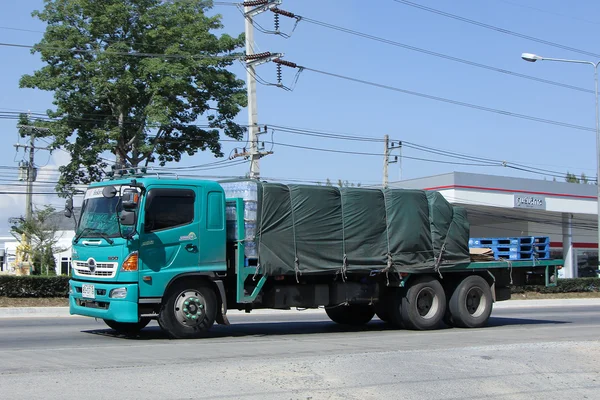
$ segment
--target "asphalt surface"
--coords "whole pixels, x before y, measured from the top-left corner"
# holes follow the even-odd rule
[[[230,315],[231,326],[215,326],[208,338],[197,340],[169,340],[153,322],[138,338],[127,338],[116,335],[101,321],[77,317],[55,318],[0,318],[0,399],[349,399],[590,399],[600,399],[600,307],[596,305],[572,305],[498,308],[494,311],[488,327],[479,329],[450,328],[424,332],[391,329],[377,318],[362,328],[345,328],[331,322],[322,311]]]

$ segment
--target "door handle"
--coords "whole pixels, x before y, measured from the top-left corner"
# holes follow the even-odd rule
[[[185,246],[185,248],[186,250],[191,251],[195,251],[197,250],[197,246],[193,244],[189,243]]]

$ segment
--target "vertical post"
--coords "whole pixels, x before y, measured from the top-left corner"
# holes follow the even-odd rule
[[[389,154],[389,136],[385,134],[384,139],[384,143],[385,147],[384,152],[383,175],[383,187],[384,189],[388,187],[388,176]]]
[[[247,86],[248,108],[248,122],[249,144],[250,166],[250,179],[258,179],[260,175],[257,130],[257,115],[256,92],[256,83],[254,66],[246,65],[247,75]],[[254,33],[252,16],[247,12],[252,8],[247,6],[244,9],[246,14],[245,23],[245,38],[246,56],[254,54]]]
[[[400,141],[399,144],[399,160],[398,158],[399,166],[399,181],[402,181],[403,177],[401,176],[403,175],[402,172],[402,141]]]
[[[594,64],[595,96],[595,103],[596,125],[596,156],[597,172],[596,176],[597,194],[597,220],[598,224],[597,228],[598,250],[598,268],[600,271],[600,117],[598,93],[598,66],[600,62]]]
[[[34,172],[34,159],[35,149],[34,144],[35,136],[35,132],[36,131],[32,130],[30,136],[29,157],[29,161],[27,173],[27,183],[26,206],[26,219],[30,220],[32,216],[32,196],[33,190]]]
[[[568,213],[563,213],[562,218],[562,231],[563,253],[564,266],[565,278],[573,278],[577,277],[576,263],[574,263],[574,259],[572,239],[572,215]]]

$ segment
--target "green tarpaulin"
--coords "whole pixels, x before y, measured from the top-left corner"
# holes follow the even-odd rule
[[[449,266],[470,261],[468,245],[469,226],[464,209],[452,206],[439,193],[404,189],[387,189],[341,188],[325,186],[290,185],[258,182],[258,221],[256,241],[261,272],[271,275],[361,272],[377,270],[389,270],[398,272],[433,271]]]

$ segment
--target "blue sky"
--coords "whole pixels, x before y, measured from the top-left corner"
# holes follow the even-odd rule
[[[393,139],[486,158],[524,163],[538,168],[596,175],[595,132],[572,129],[468,108],[304,71],[292,92],[258,85],[258,112],[260,124],[270,124],[379,138],[387,133]],[[483,69],[347,34],[301,21],[290,39],[255,32],[257,51],[285,52],[285,59],[307,67],[391,86],[406,90],[530,116],[594,128],[594,95]],[[589,66],[551,62],[528,63],[520,59],[521,52],[530,52],[549,57],[595,60],[589,56],[482,28],[390,0],[361,1],[349,0],[285,0],[280,7],[303,16],[424,49],[518,73],[593,90],[593,69]],[[455,1],[423,0],[419,4],[523,34],[583,50],[600,53],[595,40],[600,23],[600,4],[592,1],[565,2],[554,0],[459,0]],[[383,157],[311,151],[275,145],[273,154],[261,160],[262,177],[323,181],[327,178],[372,184],[381,183]],[[52,93],[17,88],[19,77],[42,66],[38,55],[31,55],[27,49],[0,46],[2,61],[0,80],[0,111],[43,111],[52,107]],[[0,43],[35,44],[41,37],[44,25],[30,16],[32,10],[43,7],[41,0],[22,0],[5,6],[0,17]],[[543,179],[541,175],[499,167],[482,167],[403,159],[402,178],[409,179],[454,171],[464,171]],[[358,142],[297,135],[275,131],[274,142],[355,152],[382,153],[383,145],[378,142]],[[16,121],[0,119],[0,132],[5,146],[0,146],[0,166],[15,166],[24,155],[10,146],[17,141]],[[6,232],[5,218],[24,212],[24,195],[0,195],[0,235]],[[52,181],[55,166],[66,161],[69,156],[58,151],[51,156],[40,150],[35,157],[43,178]],[[244,30],[244,21],[236,7],[216,5],[215,10],[223,15],[226,32],[238,34]],[[404,147],[404,156],[455,162],[462,161]],[[195,165],[215,161],[211,154],[204,153],[183,159],[177,166]],[[201,173],[220,175],[243,175],[248,169],[246,164]],[[22,187],[12,187],[17,171],[1,169],[0,184],[22,191]],[[275,67],[270,64],[258,67],[257,72],[264,80],[275,81]],[[270,29],[274,26],[272,14],[257,16],[257,22]],[[53,196],[35,196],[35,204],[62,203]],[[296,71],[284,68],[284,84],[291,84]],[[390,181],[399,180],[398,164],[391,164]],[[282,17],[282,31],[290,31],[292,22]],[[245,79],[245,70],[236,64],[232,70]],[[246,124],[248,114],[244,109],[236,120]],[[224,143],[224,151],[227,155],[236,144]],[[34,32],[5,29],[18,28]]]

